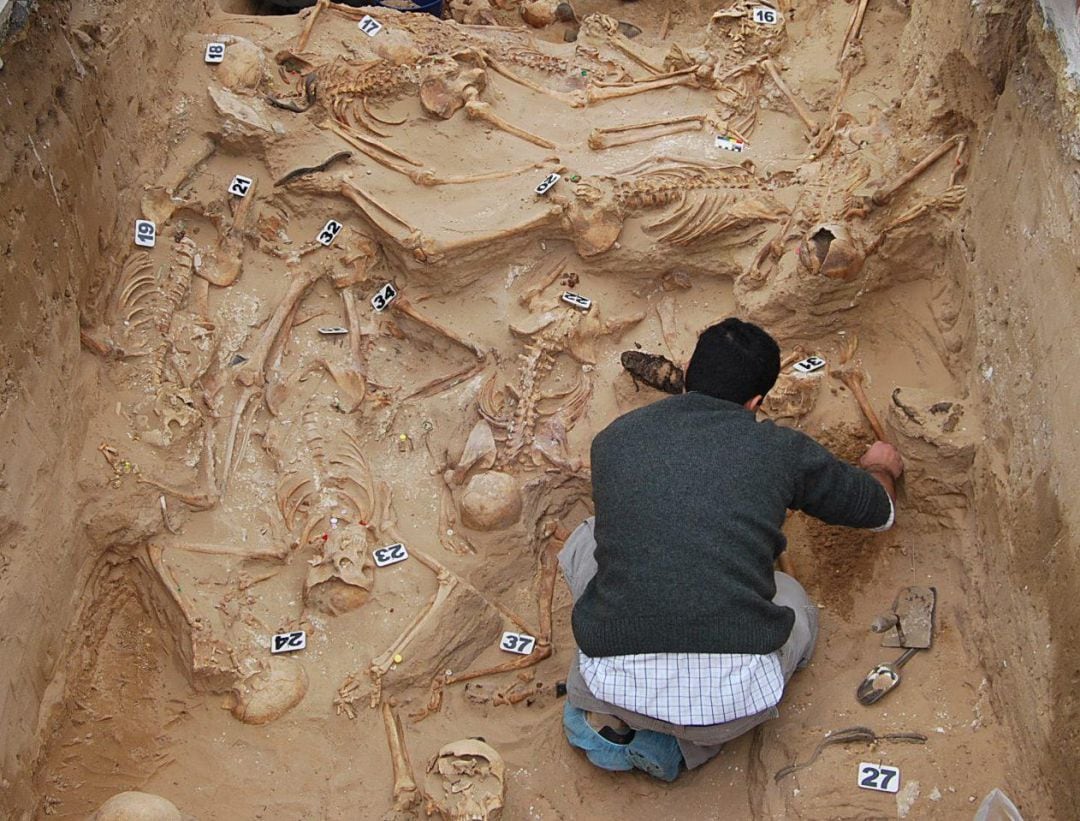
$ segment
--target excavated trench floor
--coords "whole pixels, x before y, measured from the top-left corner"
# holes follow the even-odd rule
[[[60,715],[34,776],[35,816],[84,817],[118,791],[156,792],[195,818],[381,818],[395,802],[381,701],[400,716],[417,783],[438,794],[428,763],[446,743],[481,736],[505,760],[505,818],[969,818],[979,799],[1025,774],[1007,772],[1008,732],[990,707],[988,679],[964,632],[973,611],[962,547],[970,542],[964,493],[979,422],[964,400],[965,369],[938,329],[955,296],[938,285],[964,195],[965,131],[919,134],[893,102],[906,84],[892,59],[908,17],[900,3],[872,3],[855,42],[839,60],[854,5],[788,2],[776,26],[754,20],[755,3],[734,2],[710,21],[709,4],[581,2],[578,40],[564,43],[568,21],[529,29],[515,11],[494,11],[496,28],[368,9],[383,28],[370,37],[348,13],[323,10],[300,46],[310,15],[271,15],[228,2],[194,27],[157,41],[175,52],[174,74],[156,83],[157,140],[132,153],[158,157],[139,210],[121,216],[116,257],[85,332],[91,431],[78,463],[79,486],[133,534],[107,549],[88,577]],[[794,516],[786,527],[796,573],[820,607],[822,635],[811,665],[792,680],[777,719],[729,745],[716,760],[671,784],[595,770],[563,740],[559,690],[572,651],[569,595],[560,578],[554,585],[550,659],[465,683],[454,677],[518,659],[498,648],[504,630],[544,638],[544,577],[555,528],[574,528],[588,512],[588,441],[615,416],[664,396],[624,372],[619,354],[638,349],[685,363],[700,328],[736,312],[775,333],[788,360],[820,354],[827,367],[805,378],[786,369],[766,412],[854,460],[874,436],[836,369],[865,373],[867,396],[909,461],[898,526],[883,535],[848,531]],[[857,704],[854,690],[870,667],[898,656],[867,629],[905,584],[934,586],[938,599],[934,646],[904,667],[902,686],[871,708]],[[826,746],[813,764],[777,780],[783,767],[808,760],[827,734],[856,726],[922,738]],[[899,769],[898,794],[859,789],[856,775],[862,761]],[[878,204],[870,200],[943,144],[939,159]],[[304,630],[306,648],[273,655],[273,635]],[[410,557],[376,569],[372,553],[399,541]],[[812,135],[769,71],[773,69],[814,122]],[[155,223],[155,245],[136,245],[135,220]],[[629,39],[592,14],[609,14],[642,32]],[[393,643],[435,600],[435,606],[403,647]],[[372,304],[389,282],[397,295],[383,312]],[[567,290],[592,300],[587,312],[560,299]],[[209,43],[225,44],[223,62],[205,62]],[[533,191],[551,171],[562,177],[546,195]],[[826,223],[832,244],[802,242]],[[251,181],[244,197],[228,191],[237,174]],[[326,246],[317,240],[331,220],[341,227]]]

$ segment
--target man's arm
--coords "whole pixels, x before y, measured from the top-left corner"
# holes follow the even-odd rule
[[[808,437],[800,435],[800,445],[795,454],[797,460],[794,496],[791,506],[830,524],[869,529],[887,529],[892,523],[895,510],[895,481],[902,474],[903,464],[898,452],[888,443],[875,442],[860,459],[860,469],[842,461]]]

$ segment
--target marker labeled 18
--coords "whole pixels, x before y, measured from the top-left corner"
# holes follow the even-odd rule
[[[897,768],[879,764],[864,763],[859,764],[857,780],[858,786],[865,789],[890,793],[897,793],[900,785],[900,770]]]
[[[205,63],[214,64],[223,62],[225,54],[226,47],[224,43],[209,43],[206,48],[204,58]]]
[[[535,638],[527,634],[508,632],[504,632],[501,638],[499,648],[507,652],[522,655],[530,655],[535,645]]]
[[[276,634],[272,637],[271,648],[271,653],[274,654],[290,652],[301,650],[306,647],[306,631],[293,631],[288,633]]]

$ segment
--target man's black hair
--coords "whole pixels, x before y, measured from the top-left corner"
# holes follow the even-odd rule
[[[695,391],[742,405],[759,395],[763,396],[775,385],[780,369],[780,349],[775,340],[759,326],[730,317],[701,333],[685,374],[686,391]]]

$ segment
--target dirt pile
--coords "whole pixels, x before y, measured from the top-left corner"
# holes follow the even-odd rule
[[[264,15],[239,4],[192,9],[76,2],[43,18],[33,36],[47,58],[41,67],[17,51],[0,78],[16,116],[5,121],[5,260],[0,525],[0,614],[11,628],[2,641],[4,680],[4,813],[83,817],[122,791],[156,793],[193,817],[371,817],[415,813],[423,797],[447,818],[472,801],[515,817],[711,816],[718,801],[750,817],[961,817],[994,786],[1004,787],[1031,817],[1066,816],[1072,797],[1055,739],[1076,738],[1075,668],[1064,639],[1080,623],[1070,513],[1058,508],[1080,479],[1056,453],[1078,435],[1068,420],[1075,383],[1068,373],[1070,213],[1076,181],[1058,173],[1062,149],[1039,131],[1057,115],[1052,47],[1025,4],[786,3],[632,4],[599,0],[564,10],[511,3],[451,3],[451,19],[323,4],[300,15]],[[899,527],[887,534],[848,533],[795,516],[787,529],[797,573],[822,609],[823,638],[811,667],[792,682],[778,719],[729,746],[717,761],[668,787],[599,774],[564,745],[557,687],[572,651],[568,594],[554,572],[560,537],[589,513],[588,440],[617,414],[663,396],[623,370],[621,353],[640,349],[683,364],[701,327],[732,312],[766,325],[781,341],[789,365],[765,410],[853,459],[873,436],[849,388],[858,382],[909,462]],[[866,628],[905,584],[937,587],[940,614],[934,647],[904,667],[904,687],[870,709],[853,699],[865,670],[893,657]],[[813,766],[774,780],[787,764],[807,758],[826,732],[859,725],[922,743],[831,746]],[[902,770],[898,796],[858,790],[852,774],[867,756]],[[1012,273],[1022,247],[1056,288]],[[53,78],[50,95],[16,80],[30,72]],[[789,367],[812,354],[827,364],[807,375]],[[1018,156],[1002,134],[1039,148]]]

